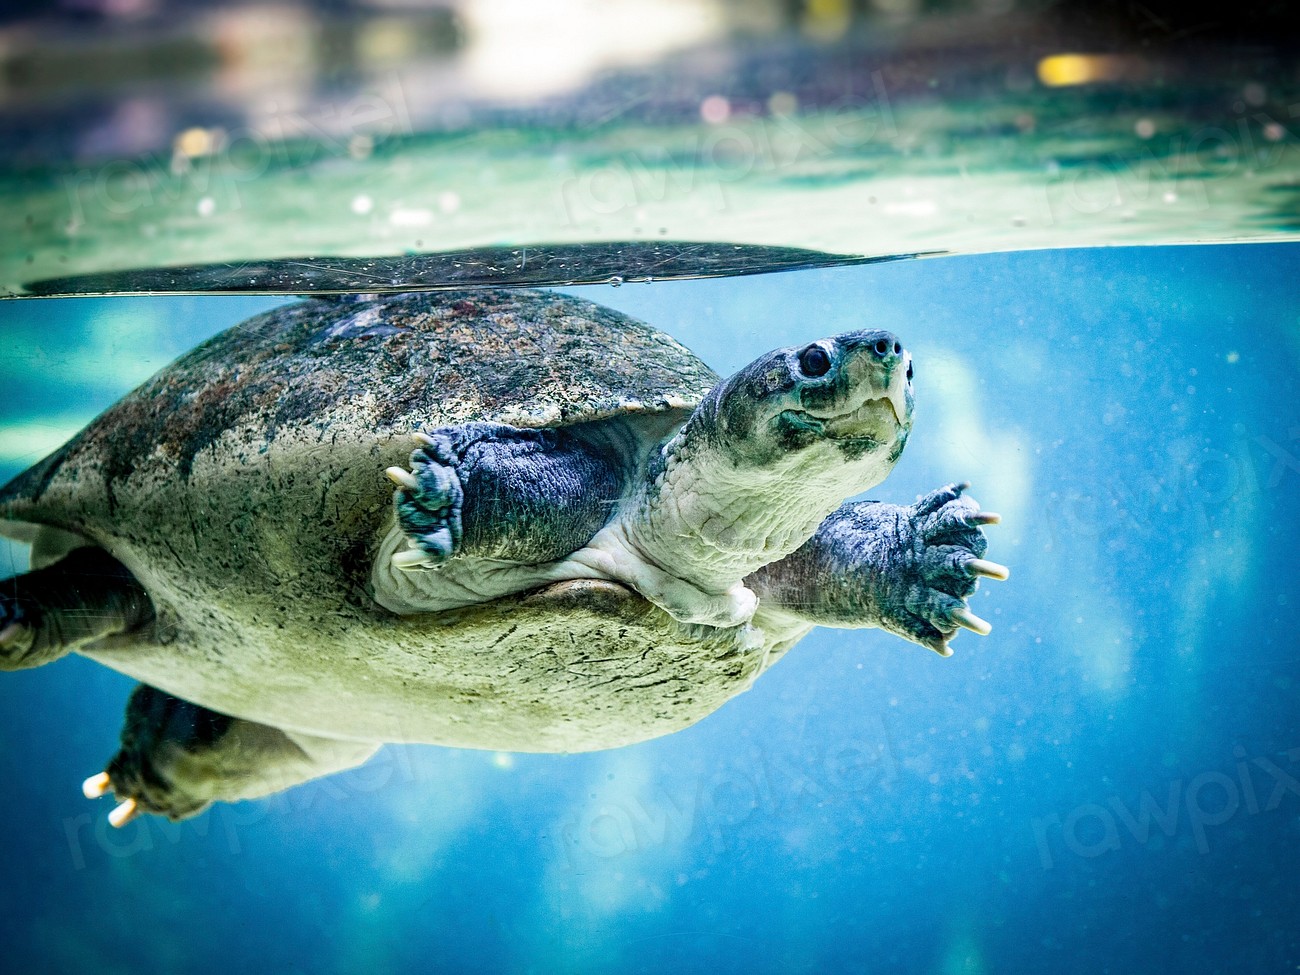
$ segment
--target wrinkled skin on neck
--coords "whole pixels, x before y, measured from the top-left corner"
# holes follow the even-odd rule
[[[717,386],[651,462],[628,524],[630,537],[648,558],[707,591],[721,592],[751,572],[794,551],[814,533],[823,519],[848,497],[881,483],[901,455],[911,424],[910,358],[889,332],[856,332],[766,354]]]

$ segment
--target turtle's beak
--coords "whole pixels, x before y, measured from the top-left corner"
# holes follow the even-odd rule
[[[887,403],[897,425],[905,430],[909,425],[911,413],[908,397],[911,356],[892,333],[881,331],[850,333],[836,338],[843,356],[840,388],[846,391],[850,404],[857,402],[857,406],[849,409],[847,415],[852,416],[873,402],[879,407]]]
[[[911,413],[908,402],[908,394],[909,376],[911,369],[911,356],[909,352],[903,351],[903,363],[892,371],[886,393],[884,398],[888,401],[893,411],[896,421],[900,428],[907,428]]]
[[[800,392],[801,415],[816,424],[823,435],[832,440],[894,440],[898,431],[908,432],[911,415],[910,372],[911,356],[892,333],[877,330],[846,333],[814,344],[819,349],[834,349],[834,371],[827,371],[825,382],[806,382]],[[806,352],[800,355],[801,367]]]

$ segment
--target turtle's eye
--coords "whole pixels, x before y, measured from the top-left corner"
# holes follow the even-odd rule
[[[802,371],[805,375],[815,378],[825,375],[830,369],[831,365],[830,357],[822,347],[813,344],[801,352],[799,356],[799,364]]]

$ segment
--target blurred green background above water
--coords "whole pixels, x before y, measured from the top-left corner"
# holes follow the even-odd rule
[[[1290,239],[1300,230],[1300,85],[1286,4],[1205,13],[1196,6],[990,1],[975,3],[676,0],[651,4],[478,0],[425,6],[392,2],[224,5],[86,1],[81,19],[24,17],[0,28],[0,121],[8,132],[0,168],[0,294],[23,294],[34,281],[137,268],[303,259],[319,273],[293,290],[316,290],[326,260],[586,242],[706,241],[804,248],[868,256],[1111,244]],[[103,288],[65,283],[57,291],[87,294]]]

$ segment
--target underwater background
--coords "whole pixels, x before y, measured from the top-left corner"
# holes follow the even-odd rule
[[[1300,244],[1064,249],[942,258],[726,279],[571,289],[662,327],[725,375],[767,349],[862,326],[894,329],[916,357],[917,418],[907,452],[875,497],[899,502],[956,479],[1005,520],[989,529],[989,557],[1012,567],[1010,582],[983,585],[970,605],[995,626],[988,639],[962,634],[947,661],[878,631],[817,630],[744,694],[698,725],[669,737],[606,753],[555,757],[389,746],[365,767],[258,802],[216,807],[180,825],[145,816],[115,832],[78,786],[113,753],[130,680],[80,658],[0,678],[0,766],[8,840],[0,875],[0,936],[5,970],[53,972],[792,972],[1063,973],[1295,971],[1300,965],[1300,656],[1296,655],[1300,460]],[[262,297],[112,298],[8,302],[0,308],[0,479],[19,472],[152,372],[202,339],[282,300]],[[0,575],[23,569],[24,552],[15,545],[0,551]]]

